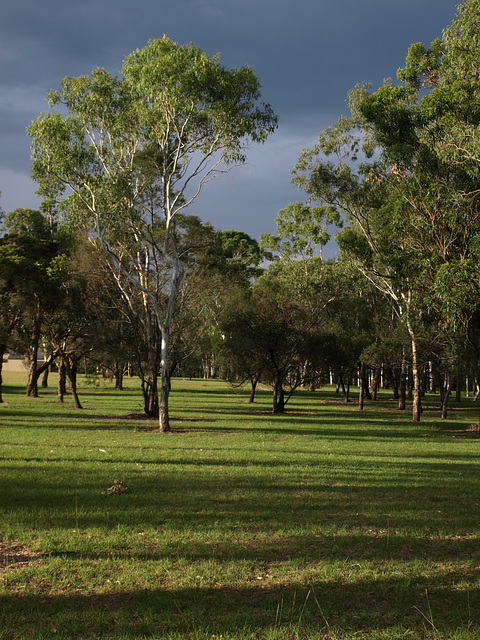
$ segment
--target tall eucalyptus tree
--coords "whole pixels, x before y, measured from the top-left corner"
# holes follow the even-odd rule
[[[64,79],[60,89],[48,93],[50,107],[60,106],[63,110],[40,116],[29,128],[33,155],[33,176],[40,184],[39,192],[51,199],[54,189],[57,200],[64,199],[64,209],[72,221],[84,224],[92,240],[109,255],[116,272],[118,285],[127,298],[131,284],[151,309],[161,334],[161,388],[159,414],[160,431],[169,431],[168,401],[169,389],[168,345],[175,301],[183,273],[175,232],[175,217],[193,202],[205,184],[234,165],[243,162],[245,145],[250,141],[261,143],[275,130],[277,120],[270,106],[260,102],[259,82],[251,68],[228,69],[220,65],[217,56],[210,57],[193,45],[179,45],[165,38],[149,41],[148,46],[129,55],[124,61],[121,79],[97,68],[91,75]]]

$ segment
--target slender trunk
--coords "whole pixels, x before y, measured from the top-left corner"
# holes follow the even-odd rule
[[[372,389],[372,399],[375,401],[379,400],[378,399],[378,389],[380,388],[381,376],[381,371],[382,371],[381,367],[377,367],[374,372],[373,382]]]
[[[392,394],[394,400],[399,400],[399,375],[397,374],[397,370],[390,366],[387,371],[388,371],[388,375],[387,382],[391,382],[392,386]]]
[[[156,307],[156,311],[158,324],[161,329],[161,387],[159,409],[159,431],[163,433],[170,433],[169,404],[170,382],[168,362],[168,352],[171,322],[173,317],[174,305],[180,283],[183,277],[183,268],[179,257],[176,236],[171,231],[170,227],[171,217],[166,224],[166,232],[163,252],[172,267],[172,278],[170,284],[169,298],[164,322],[162,323],[158,307]],[[173,253],[173,257],[168,258],[168,247],[170,241]]]
[[[38,381],[43,373],[47,371],[49,367],[58,355],[57,353],[48,355],[48,358],[44,353],[44,361],[42,365],[38,366],[38,353],[40,344],[41,330],[38,319],[34,323],[32,330],[31,338],[28,350],[28,375],[26,391],[27,397],[38,397]]]
[[[362,384],[364,392],[364,397],[368,400],[372,400],[372,395],[370,391],[367,376],[367,371],[365,366],[363,364],[362,368],[361,375],[363,378]]]
[[[423,375],[421,378],[421,391],[422,397],[426,395],[428,393],[429,385],[429,378],[428,373],[427,373],[424,368]]]
[[[402,356],[400,376],[398,395],[398,410],[406,410],[406,398],[407,376],[406,348],[405,344],[402,347]]]
[[[48,386],[49,367],[47,367],[43,373],[42,377],[42,381],[41,384],[42,388],[47,388]]]
[[[0,344],[0,403],[3,403],[2,389],[3,381],[2,375],[3,365],[3,360],[6,349],[7,348],[5,344]]]
[[[447,386],[447,378],[446,374],[441,375],[439,372],[438,377],[438,385],[440,400],[440,405],[442,406],[443,404],[445,393]]]
[[[29,349],[28,358],[28,377],[26,391],[27,397],[38,397],[38,381],[40,377],[50,366],[55,360],[58,354],[58,352],[53,353],[46,357],[42,365],[38,367],[38,351],[40,335],[40,330],[36,327],[34,331]]]
[[[358,409],[362,412],[364,407],[365,385],[365,378],[364,363],[362,362],[360,367],[359,384],[359,398]]]
[[[38,376],[36,370],[36,360],[31,360],[29,364],[28,371],[28,376],[26,392],[26,396],[36,398],[38,397]]]
[[[434,369],[434,365],[432,361],[430,361],[429,364],[429,383],[428,385],[430,394],[431,393],[436,393],[435,376]]]
[[[414,422],[419,422],[420,420],[422,410],[421,405],[421,381],[419,371],[417,345],[415,333],[409,320],[407,320],[407,327],[411,339],[412,359],[413,394],[413,413],[412,418]]]
[[[443,388],[442,411],[442,419],[446,419],[448,410],[448,403],[452,387],[453,379],[448,373],[446,376],[444,390]]]
[[[350,397],[349,395],[351,383],[351,377],[348,377],[346,387],[344,390],[344,401],[345,403],[349,403],[350,401]]]
[[[72,394],[74,399],[75,407],[78,409],[83,409],[79,399],[77,392],[77,367],[75,362],[70,363],[68,356],[66,358],[66,370],[68,378],[70,383]]]
[[[278,382],[276,379],[274,384],[273,391],[273,414],[279,413],[278,412]]]
[[[171,381],[178,366],[178,371],[182,370],[181,369],[179,362],[174,362],[169,365],[169,388],[171,392]]]
[[[460,374],[461,373],[457,372],[456,377],[456,403],[461,402],[461,389]]]
[[[352,382],[354,385],[354,374],[355,376],[356,362],[351,368],[351,369],[347,377],[346,384],[346,390],[345,403],[349,403],[350,401],[350,389]]]
[[[256,388],[259,380],[259,376],[257,375],[252,375],[254,376],[250,376],[251,390],[250,392],[249,403],[253,403],[255,402],[255,398]]]
[[[160,399],[159,406],[159,431],[162,433],[167,433],[171,431],[170,422],[168,403],[169,401],[169,385],[168,376],[162,376],[161,381]]]
[[[63,357],[61,357],[58,369],[58,386],[57,388],[58,402],[62,404],[64,400],[64,396],[66,392],[66,369]]]
[[[344,402],[347,403],[349,402],[349,395],[347,389],[346,390],[344,379],[342,374],[339,374],[339,376],[337,386],[337,393],[340,386],[341,386],[344,399]]]
[[[146,377],[142,384],[142,390],[144,397],[144,408],[145,414],[149,417],[158,417],[159,413],[158,379],[158,361],[157,346],[149,343],[147,358],[148,366]]]
[[[35,329],[30,346],[28,356],[28,375],[26,391],[26,397],[38,397],[38,380],[39,374],[37,368],[39,335],[39,331]]]
[[[121,391],[123,390],[123,383],[124,363],[122,362],[115,362],[115,389]]]
[[[148,417],[157,417],[159,413],[159,406],[158,383],[158,373],[155,369],[150,372],[150,376],[146,386],[147,392],[146,403],[146,407],[145,412]]]
[[[166,433],[171,432],[169,414],[169,396],[170,388],[169,379],[168,356],[169,328],[163,327],[162,332],[161,357],[161,383],[159,409],[159,431],[162,433]]]
[[[47,368],[51,365],[54,360],[56,356],[51,358],[46,362],[37,368],[35,367],[36,361],[30,364],[29,371],[28,381],[27,386],[27,397],[38,397],[38,380],[45,370]]]
[[[141,379],[141,385],[143,401],[144,411],[145,415],[148,416],[149,394],[149,384],[142,372]]]
[[[277,377],[274,384],[273,391],[273,414],[279,414],[284,412],[285,406],[285,396],[283,388],[282,380]]]

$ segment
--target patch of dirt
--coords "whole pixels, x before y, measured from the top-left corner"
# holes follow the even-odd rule
[[[7,569],[13,569],[25,566],[35,561],[40,557],[40,553],[33,552],[13,541],[0,541],[0,574],[4,573]]]
[[[135,414],[128,414],[124,416],[116,416],[117,420],[119,418],[123,419],[136,420],[158,422],[158,416],[157,418],[149,416],[145,414],[133,413]],[[109,416],[109,418],[113,418],[113,416]]]

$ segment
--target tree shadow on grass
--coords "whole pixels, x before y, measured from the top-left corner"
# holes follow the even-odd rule
[[[164,562],[195,563],[214,562],[220,565],[231,563],[262,565],[265,571],[282,563],[294,562],[299,568],[320,567],[326,563],[339,562],[345,564],[345,570],[349,571],[360,562],[381,567],[383,563],[397,562],[400,567],[420,560],[438,566],[447,565],[453,568],[461,564],[470,567],[476,578],[480,577],[480,553],[478,535],[434,535],[408,532],[404,521],[402,530],[381,527],[386,523],[380,518],[370,520],[369,528],[345,529],[308,535],[303,533],[279,535],[274,532],[259,531],[247,541],[233,531],[229,541],[205,541],[193,534],[191,540],[180,539],[174,542],[153,539],[146,532],[141,539],[145,546],[122,550],[121,543],[104,551],[84,548],[80,551],[57,550],[42,554],[44,558],[95,563],[101,560],[123,563]],[[89,544],[81,534],[77,532],[80,546]],[[33,558],[38,558],[38,552]]]
[[[66,539],[75,546],[78,541],[83,554],[96,552],[81,531],[105,531],[106,535],[117,528],[135,532],[128,545],[139,531],[151,538],[148,558],[157,560],[177,554],[190,560],[214,558],[273,561],[293,557],[308,560],[369,558],[373,560],[435,558],[444,561],[460,558],[477,558],[480,567],[480,548],[478,544],[478,466],[460,456],[455,460],[426,462],[422,461],[395,462],[396,481],[385,481],[368,458],[347,469],[325,456],[316,465],[318,477],[312,471],[308,482],[290,480],[296,462],[272,460],[270,466],[277,464],[291,470],[282,481],[260,464],[225,460],[208,457],[202,462],[211,468],[200,477],[191,461],[176,462],[167,468],[157,462],[158,472],[139,470],[133,463],[125,480],[127,491],[118,495],[102,496],[118,469],[118,461],[102,462],[98,470],[85,474],[77,467],[69,472],[56,463],[42,464],[32,473],[4,465],[2,509],[22,530],[62,531],[80,531]],[[212,530],[226,538],[214,545],[204,543],[194,536]],[[175,547],[162,544],[163,531],[179,541]],[[61,556],[69,548],[54,546],[53,550]],[[107,552],[127,553],[123,546]],[[184,531],[192,531],[191,538],[185,541]],[[253,534],[256,541],[254,545],[247,542]],[[139,549],[132,549],[131,554],[140,553]],[[84,468],[90,469],[91,461]]]
[[[48,590],[38,594],[0,597],[0,620],[3,629],[2,638],[98,638],[116,640],[187,638],[265,638],[277,631],[282,640],[304,638],[349,638],[384,632],[385,638],[426,637],[425,630],[434,631],[437,638],[468,628],[472,639],[478,637],[479,627],[480,593],[470,585],[465,586],[465,576],[458,572],[437,572],[435,580],[416,573],[405,576],[380,576],[375,579],[351,576],[335,580],[313,580],[310,584],[264,585],[254,573],[244,588],[234,589],[217,584],[186,588],[161,587],[161,583],[152,589],[112,590],[107,593],[85,594],[72,592],[66,595],[50,595]]]

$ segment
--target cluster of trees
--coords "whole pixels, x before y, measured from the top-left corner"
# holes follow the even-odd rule
[[[82,407],[76,391],[76,375],[79,367],[88,372],[100,371],[115,378],[117,388],[122,388],[124,374],[133,372],[141,378],[145,414],[159,416],[158,384],[162,363],[162,333],[149,297],[134,285],[127,287],[120,268],[101,250],[89,242],[87,234],[70,226],[53,224],[39,211],[19,209],[4,217],[0,242],[0,351],[3,359],[8,347],[23,355],[28,367],[27,396],[37,397],[40,378],[54,362],[59,372],[59,401],[63,401],[67,378],[78,408]],[[187,375],[199,375],[213,359],[214,335],[220,301],[233,286],[247,287],[251,278],[258,274],[262,255],[258,243],[242,232],[217,230],[193,216],[178,215],[175,224],[175,239],[184,274],[175,300],[170,331],[168,380],[176,369]],[[169,304],[170,291],[158,292],[160,309]],[[136,248],[132,248],[131,260],[136,259]],[[38,367],[40,351],[45,361]]]
[[[359,407],[367,393],[375,394],[381,378],[389,382],[402,410],[409,390],[413,396],[413,420],[420,420],[424,390],[438,388],[444,417],[451,391],[467,378],[477,381],[479,368],[480,148],[480,0],[465,0],[444,36],[427,47],[416,43],[409,50],[397,83],[390,80],[373,92],[368,85],[358,85],[348,94],[349,113],[319,135],[318,144],[301,152],[292,180],[307,193],[306,203],[294,203],[277,214],[277,235],[263,235],[259,244],[240,231],[217,231],[184,211],[207,181],[244,159],[243,150],[250,140],[262,143],[278,124],[270,106],[260,102],[259,83],[249,67],[230,71],[192,45],[179,46],[164,37],[126,58],[120,80],[97,68],[90,77],[64,78],[61,90],[49,93],[50,105],[62,108],[32,123],[33,174],[43,198],[43,212],[17,210],[5,218],[0,247],[0,349],[13,344],[32,364],[27,392],[35,395],[39,371],[33,364],[40,343],[49,363],[55,359],[75,390],[75,372],[82,358],[112,368],[120,379],[128,363],[142,379],[145,413],[159,416],[160,430],[169,431],[168,396],[172,373],[193,374],[203,367],[234,382],[251,381],[252,401],[259,381],[273,388],[273,410],[280,413],[299,385],[314,387],[327,377],[336,381],[348,402],[350,381],[360,380]],[[321,258],[332,225],[338,229],[339,258],[333,262]]]
[[[444,396],[448,395],[456,371],[468,352],[467,339],[474,345],[478,312],[479,276],[479,174],[480,90],[478,34],[480,23],[480,1],[468,0],[458,7],[458,14],[448,29],[426,49],[420,42],[410,47],[404,67],[398,71],[398,85],[389,80],[373,93],[367,85],[356,86],[349,94],[350,117],[341,117],[334,126],[322,132],[316,146],[302,153],[294,172],[294,180],[313,198],[336,207],[350,224],[337,238],[343,252],[390,302],[393,312],[408,332],[414,385],[414,420],[420,420],[424,344],[429,338],[442,354],[439,364],[445,377]]]

